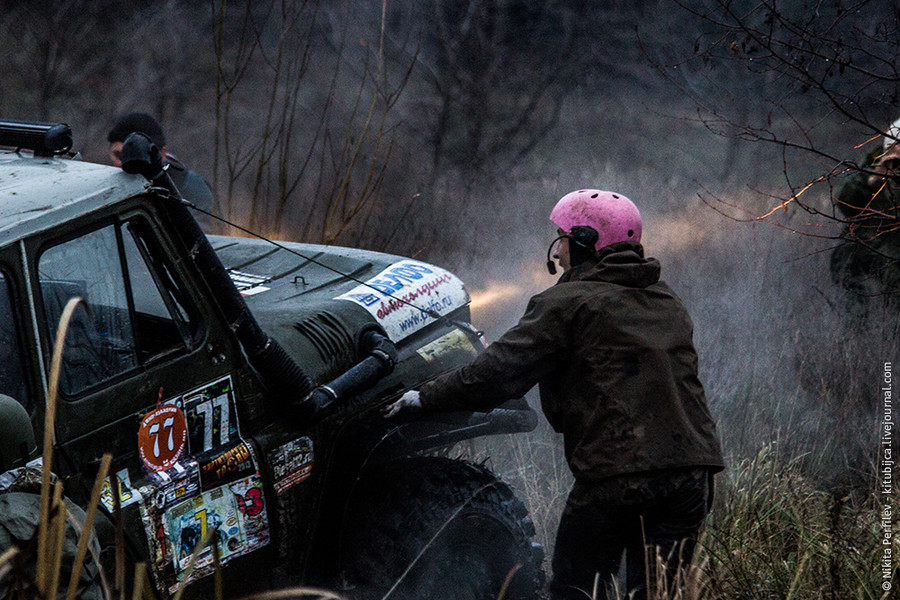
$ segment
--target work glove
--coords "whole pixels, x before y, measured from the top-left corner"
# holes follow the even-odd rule
[[[388,405],[383,410],[383,414],[385,418],[392,418],[403,412],[410,414],[423,411],[419,393],[417,390],[410,390],[401,396],[399,399]]]

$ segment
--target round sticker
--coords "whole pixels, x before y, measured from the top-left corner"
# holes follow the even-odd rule
[[[150,471],[165,471],[174,466],[182,455],[186,446],[187,436],[187,422],[183,411],[175,405],[164,405],[153,410],[144,417],[140,424],[138,446],[142,462]]]

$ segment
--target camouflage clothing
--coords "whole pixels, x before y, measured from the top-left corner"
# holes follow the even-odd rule
[[[539,382],[543,411],[553,428],[564,435],[565,455],[576,479],[600,479],[618,475],[662,469],[698,466],[721,470],[724,464],[714,426],[697,373],[697,357],[692,341],[692,323],[681,301],[659,277],[659,261],[644,258],[641,245],[624,241],[602,248],[593,259],[567,271],[556,285],[532,298],[522,319],[467,367],[443,376],[421,388],[421,403],[426,410],[489,409],[522,395]]]
[[[841,187],[835,198],[838,211],[847,220],[840,238],[845,242],[834,250],[831,257],[831,269],[833,278],[853,294],[850,309],[862,316],[867,312],[866,298],[888,294],[896,298],[900,289],[900,222],[900,181],[896,176],[884,178],[871,176],[877,159],[885,152],[881,148],[870,153],[864,161],[863,168],[852,173]]]
[[[27,465],[23,467],[15,468],[0,474],[0,494],[12,492],[40,493],[42,474],[42,459],[38,458]],[[56,479],[55,475],[51,473],[51,484],[55,483]]]

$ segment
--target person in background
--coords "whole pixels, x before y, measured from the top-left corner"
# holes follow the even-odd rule
[[[543,411],[552,427],[563,435],[565,456],[575,478],[559,526],[552,565],[551,597],[558,600],[591,598],[597,577],[599,598],[606,598],[625,552],[627,592],[644,599],[648,578],[653,587],[664,574],[672,590],[679,570],[690,563],[698,532],[711,506],[713,474],[725,468],[721,448],[698,374],[698,360],[692,339],[693,324],[683,303],[661,279],[659,261],[643,257],[641,216],[635,205],[622,194],[586,188],[563,196],[549,215],[559,234],[550,247],[564,272],[555,285],[531,298],[521,320],[469,364],[407,393],[385,409],[386,416],[465,409],[487,411],[539,384]],[[660,553],[665,569],[656,569],[656,552]],[[547,260],[552,275],[556,264]]]
[[[163,161],[168,167],[167,171],[184,198],[203,211],[211,212],[213,196],[209,186],[200,175],[189,169],[167,150],[165,133],[155,118],[146,113],[133,112],[120,117],[108,134],[110,162],[115,166],[121,167],[121,151],[124,140],[132,133],[138,131],[147,135],[161,151]],[[207,215],[194,210],[194,216],[204,231],[209,232],[212,219]]]
[[[882,295],[894,307],[900,297],[900,208],[900,118],[890,125],[883,137],[883,144],[869,153],[865,158],[861,168],[854,170],[835,195],[834,203],[845,223],[841,237],[845,243],[834,249],[831,258],[832,279],[844,286],[850,295],[849,309],[860,317],[868,315],[870,298]]]

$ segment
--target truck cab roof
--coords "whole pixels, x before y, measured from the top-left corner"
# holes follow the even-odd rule
[[[70,159],[35,156],[30,153],[0,150],[0,247],[4,246],[82,214],[100,209],[146,191],[151,186],[143,177],[128,174],[115,167]]]

